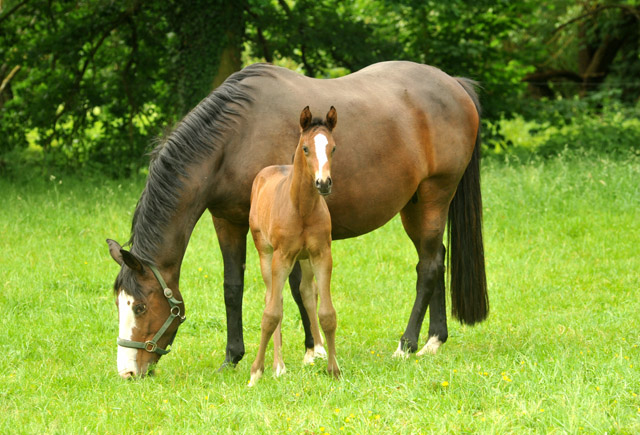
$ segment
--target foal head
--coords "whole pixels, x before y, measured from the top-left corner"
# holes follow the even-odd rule
[[[321,195],[325,196],[331,193],[332,180],[331,177],[331,159],[336,147],[332,134],[337,122],[337,114],[336,110],[332,105],[324,120],[317,118],[313,118],[308,106],[301,111],[300,122],[301,134],[298,147],[301,147],[310,173],[314,178],[316,187]]]

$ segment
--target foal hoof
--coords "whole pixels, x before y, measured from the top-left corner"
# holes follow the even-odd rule
[[[257,372],[251,374],[250,381],[249,379],[248,386],[251,387],[252,387],[256,385],[256,384],[262,376],[263,372],[262,370],[258,370]]]
[[[334,367],[329,367],[328,366],[327,371],[333,378],[338,379],[341,377],[341,372],[339,368],[336,363],[336,366]]]
[[[286,373],[286,367],[284,363],[282,362],[280,362],[274,365],[274,377],[279,377],[284,374]]]
[[[315,345],[313,349],[309,348],[306,351],[305,355],[302,362],[306,365],[313,363],[316,358],[326,359],[327,355],[326,351],[322,345]]]
[[[435,355],[442,344],[442,343],[437,336],[433,336],[428,339],[428,340],[424,347],[417,353],[417,356],[421,356],[427,354]]]

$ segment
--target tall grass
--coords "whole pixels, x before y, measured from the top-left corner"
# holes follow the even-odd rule
[[[0,330],[0,433],[175,433],[179,431],[222,433],[431,433],[454,432],[525,433],[640,433],[640,218],[640,158],[632,156],[624,159],[559,157],[516,163],[486,159],[483,170],[486,257],[491,306],[490,319],[475,327],[464,327],[450,319],[450,338],[437,355],[401,360],[390,358],[407,322],[415,292],[415,253],[398,219],[364,237],[334,243],[333,295],[338,315],[337,347],[343,378],[336,382],[324,373],[325,363],[302,367],[303,334],[292,298],[285,294],[284,355],[288,370],[282,378],[272,379],[270,366],[256,388],[247,388],[250,364],[257,351],[264,292],[254,247],[249,241],[244,306],[246,355],[236,369],[215,372],[224,358],[225,330],[221,259],[209,215],[204,215],[195,230],[183,264],[181,288],[186,299],[189,320],[180,328],[172,353],[160,361],[155,376],[132,382],[121,381],[116,372],[117,314],[111,289],[118,268],[108,255],[105,237],[125,240],[143,180],[116,181],[49,178],[19,185],[0,180],[0,269],[2,326]]]

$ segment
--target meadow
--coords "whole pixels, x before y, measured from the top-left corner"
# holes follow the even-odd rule
[[[0,180],[0,433],[240,433],[353,434],[390,433],[640,433],[640,156],[619,157],[567,155],[519,160],[507,155],[483,161],[484,234],[491,312],[487,321],[471,328],[449,319],[450,338],[437,355],[399,360],[391,357],[407,322],[414,296],[416,255],[397,218],[370,235],[333,243],[334,268],[332,292],[338,315],[337,352],[343,375],[337,382],[324,373],[326,361],[303,367],[303,333],[293,299],[285,292],[283,335],[287,373],[278,379],[271,377],[270,350],[265,375],[255,388],[247,388],[250,365],[257,351],[264,292],[254,245],[249,240],[244,303],[245,357],[235,369],[216,372],[223,360],[226,335],[220,254],[208,211],[196,226],[182,268],[181,287],[186,303],[188,320],[179,330],[172,353],[161,360],[153,376],[133,381],[121,381],[116,372],[117,315],[112,288],[118,268],[107,252],[106,237],[126,242],[135,205],[145,179],[115,180],[48,175],[23,183]],[[427,339],[425,322],[420,345]]]

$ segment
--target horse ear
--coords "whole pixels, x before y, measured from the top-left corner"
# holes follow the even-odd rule
[[[300,117],[300,126],[302,130],[304,130],[310,126],[312,119],[312,115],[310,111],[309,106],[306,106],[302,111]]]
[[[109,239],[106,240],[106,241],[109,247],[109,250],[110,254],[115,261],[121,266],[122,266],[124,261],[123,260],[122,254],[120,253],[121,247],[116,241]]]
[[[334,129],[337,123],[337,112],[334,106],[331,106],[330,110],[329,111],[326,116],[326,124],[330,130]]]
[[[135,255],[124,249],[120,249],[120,253],[122,257],[124,263],[130,268],[136,272],[140,273],[143,272],[143,267],[142,263]]]

